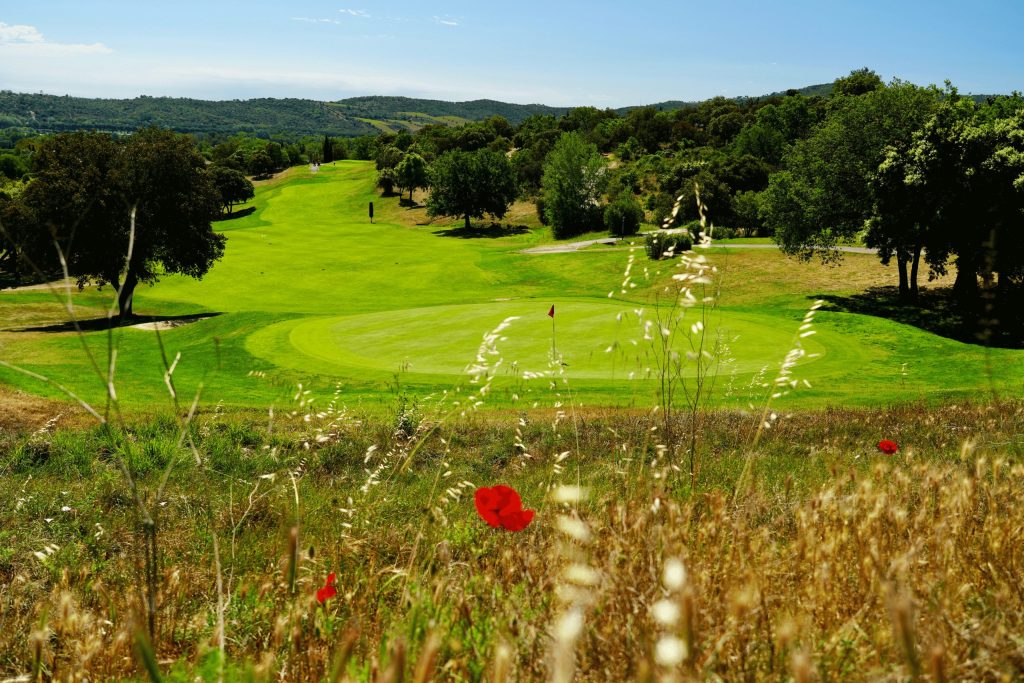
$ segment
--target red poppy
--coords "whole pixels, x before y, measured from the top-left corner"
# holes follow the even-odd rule
[[[332,571],[328,576],[325,586],[319,589],[316,594],[317,601],[322,604],[328,599],[337,595],[337,590],[335,586],[336,576]]]
[[[484,487],[478,488],[475,493],[475,503],[478,514],[493,528],[504,528],[510,531],[519,531],[525,529],[531,522],[535,514],[533,510],[523,510],[521,498],[515,490],[507,486],[500,485],[490,488]]]
[[[878,449],[882,452],[886,454],[891,455],[895,453],[899,450],[899,446],[893,441],[887,439],[881,440],[878,444]]]

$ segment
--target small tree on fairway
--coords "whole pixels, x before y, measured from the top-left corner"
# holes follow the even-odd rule
[[[220,197],[221,203],[228,213],[232,213],[234,203],[242,203],[254,197],[254,188],[251,182],[239,171],[227,167],[214,165],[209,168],[210,175]]]
[[[211,220],[219,211],[220,199],[204,160],[190,138],[164,130],[145,129],[119,142],[102,133],[62,133],[42,141],[33,160],[36,175],[19,198],[34,219],[18,249],[45,270],[56,260],[55,241],[66,258],[69,275],[78,278],[80,286],[90,279],[120,289],[118,304],[122,320],[131,317],[134,290],[140,282],[155,282],[160,273],[178,273],[200,279],[223,254],[225,238],[211,229]],[[126,261],[131,233],[131,213],[134,208],[136,217],[130,260]]]
[[[546,213],[556,238],[564,238],[587,231],[602,224],[602,215],[600,202],[605,180],[605,165],[594,144],[587,143],[578,133],[565,133],[558,141],[548,156],[542,179],[542,186]]]
[[[490,214],[500,219],[504,216],[517,194],[515,170],[505,155],[486,149],[473,152],[451,151],[439,157],[429,169],[429,181],[431,192],[427,202],[428,216],[463,216],[468,230],[471,218],[482,218],[484,214]]]
[[[409,191],[409,201],[413,202],[413,193],[415,189],[427,186],[428,176],[428,171],[426,162],[420,154],[412,153],[408,153],[395,169],[398,186]]]

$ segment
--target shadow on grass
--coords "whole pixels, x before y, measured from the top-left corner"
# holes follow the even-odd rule
[[[480,226],[474,225],[467,229],[463,226],[456,228],[434,231],[433,234],[444,237],[452,237],[464,239],[489,238],[498,238],[529,233],[530,229],[524,225],[505,225],[497,223],[492,223],[487,226]]]
[[[221,222],[230,221],[250,215],[255,212],[256,208],[255,206],[251,206],[236,210],[229,214],[223,214],[213,219],[213,222]]]
[[[824,310],[847,312],[883,318],[915,327],[952,340],[974,345],[1015,349],[1024,348],[1024,320],[1021,316],[1021,297],[1019,292],[1001,303],[999,309],[1004,315],[996,314],[997,323],[986,325],[977,309],[968,306],[954,296],[951,288],[930,288],[921,290],[916,301],[908,301],[900,298],[896,286],[871,287],[863,292],[851,295],[819,294],[808,298],[825,300]]]
[[[105,317],[82,320],[78,320],[78,327],[84,332],[106,330],[112,327],[124,327],[150,323],[164,323],[161,329],[177,327],[197,321],[222,315],[219,311],[210,313],[194,314],[172,316],[134,316],[123,321],[116,317],[109,319]],[[6,331],[25,332],[47,332],[58,333],[75,331],[76,326],[70,321],[55,324],[10,330]]]

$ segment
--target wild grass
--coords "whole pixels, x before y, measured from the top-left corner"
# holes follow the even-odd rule
[[[157,630],[151,643],[162,678],[177,680],[298,680],[395,680],[425,667],[436,680],[567,679],[567,665],[579,680],[698,679],[896,679],[929,673],[934,680],[997,679],[1023,675],[1022,512],[1016,502],[1024,480],[1024,405],[1008,404],[794,414],[749,449],[753,415],[715,412],[705,421],[703,470],[693,490],[681,462],[658,458],[646,414],[582,412],[574,429],[554,428],[557,410],[509,417],[473,414],[432,432],[397,433],[393,422],[332,412],[322,418],[283,420],[269,434],[266,423],[212,415],[191,425],[202,467],[180,452],[177,422],[163,419],[130,426],[123,436],[139,445],[129,465],[141,488],[154,487],[170,458],[183,457],[159,501],[161,524]],[[0,483],[0,674],[61,681],[139,676],[139,659],[132,653],[141,613],[137,519],[101,430],[4,436]],[[539,515],[527,530],[516,534],[489,529],[472,510],[472,487],[501,482],[515,486]],[[551,489],[552,467],[570,449],[586,496],[573,487]],[[312,595],[334,571],[340,595],[320,606]],[[902,444],[897,456],[882,456],[874,446],[884,436]],[[748,461],[751,483],[734,502],[733,494]],[[218,603],[223,611],[224,660],[219,649]],[[685,414],[675,431],[686,434]]]

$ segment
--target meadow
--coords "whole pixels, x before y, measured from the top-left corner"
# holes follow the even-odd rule
[[[229,236],[225,259],[201,282],[169,277],[137,294],[136,312],[156,320],[208,316],[168,330],[100,329],[110,294],[89,288],[71,295],[84,335],[69,328],[62,305],[42,289],[1,293],[0,358],[72,388],[108,419],[99,424],[38,379],[4,368],[0,423],[0,681],[62,680],[240,681],[1015,680],[1024,676],[1024,508],[1016,504],[1024,478],[1023,351],[967,344],[883,317],[850,312],[849,300],[893,279],[871,254],[848,254],[841,269],[792,262],[772,250],[713,247],[687,269],[616,245],[542,256],[520,252],[551,241],[527,208],[518,204],[504,224],[467,234],[374,193],[372,164],[338,161],[314,174],[299,168],[259,187],[252,210],[217,225]],[[522,532],[491,528],[473,508],[476,489],[512,485],[536,516]],[[674,411],[662,405],[663,363],[695,340],[710,339],[720,358],[699,373],[688,359],[678,375]],[[689,283],[716,300],[687,310],[678,328],[665,288],[696,268],[713,280]],[[109,367],[119,402],[104,412]],[[894,454],[879,452],[883,438],[899,444]],[[369,200],[377,206],[373,225],[364,217]],[[555,354],[548,309],[555,305]]]

